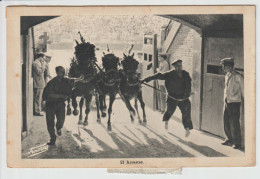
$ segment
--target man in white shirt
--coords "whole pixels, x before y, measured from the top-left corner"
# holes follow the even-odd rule
[[[164,81],[162,80],[158,80],[159,88],[162,92],[159,92],[158,101],[159,111],[160,109],[161,113],[164,113],[165,112],[166,104],[166,92],[167,94],[166,89],[164,83]],[[168,64],[167,58],[167,54],[159,54],[159,68],[157,72],[163,73],[169,71],[170,69],[169,62]]]
[[[32,64],[32,74],[33,78],[34,94],[34,115],[39,116],[43,116],[42,107],[42,96],[43,90],[45,86],[44,72],[46,68],[46,64],[43,53],[39,53],[38,56],[38,57]]]
[[[143,53],[142,52],[138,52],[137,55],[137,59],[135,59],[139,62],[137,71],[140,75],[140,78],[142,78],[143,74]]]
[[[240,109],[241,103],[244,97],[244,79],[242,75],[234,69],[234,58],[225,58],[223,59],[222,59],[220,64],[222,65],[223,70],[227,73],[225,77],[224,101],[225,104],[224,109],[224,116],[223,114],[224,122],[224,129],[227,139],[222,145],[234,146],[232,147],[235,149],[240,149],[241,147],[241,137],[240,120],[239,122],[240,116]]]

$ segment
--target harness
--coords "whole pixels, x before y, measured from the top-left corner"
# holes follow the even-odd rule
[[[100,80],[104,85],[109,86],[113,86],[117,83],[115,82],[119,82],[120,80],[118,73],[118,70],[112,69],[108,70],[107,72],[103,72],[102,70],[102,73],[100,73],[104,75],[101,75]],[[112,81],[110,82],[107,81],[103,78],[101,77],[107,77],[108,75],[108,78],[110,74],[112,74],[111,77],[114,73],[115,74],[114,77],[115,78],[110,78],[108,79]]]

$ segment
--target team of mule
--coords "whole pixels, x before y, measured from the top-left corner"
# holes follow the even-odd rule
[[[72,101],[73,111],[73,115],[79,115],[79,119],[78,124],[88,125],[88,118],[91,107],[92,98],[95,96],[97,116],[97,122],[101,123],[100,111],[102,117],[106,117],[106,96],[109,96],[109,103],[107,112],[108,114],[107,129],[112,131],[111,122],[112,107],[118,93],[125,104],[130,113],[132,123],[137,112],[137,117],[140,123],[146,123],[145,105],[143,101],[140,80],[140,75],[137,71],[139,62],[134,59],[134,53],[130,55],[133,45],[129,51],[128,55],[123,54],[124,56],[123,60],[120,62],[119,58],[110,52],[108,45],[107,48],[107,53],[103,52],[102,63],[102,67],[96,64],[97,60],[95,56],[95,51],[97,50],[93,44],[86,42],[82,35],[79,33],[81,41],[80,44],[76,39],[75,58],[72,59],[68,75],[71,78],[81,79],[74,83],[72,93],[68,100],[67,111],[67,115],[71,114],[70,100]],[[143,121],[140,119],[137,102],[139,101],[143,112]],[[85,100],[85,107],[86,105],[84,122],[82,122],[83,118],[82,109]],[[134,99],[135,105],[134,104],[135,110],[134,110],[129,100]],[[80,96],[79,111],[77,110],[78,104],[76,98]]]

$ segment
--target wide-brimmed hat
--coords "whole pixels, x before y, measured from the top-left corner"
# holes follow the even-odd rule
[[[159,53],[158,56],[161,57],[165,58],[166,59],[169,55],[170,54],[164,53]]]
[[[47,57],[52,57],[52,54],[48,52],[46,52],[43,54]]]
[[[44,55],[46,54],[42,52],[38,52],[37,55]]]

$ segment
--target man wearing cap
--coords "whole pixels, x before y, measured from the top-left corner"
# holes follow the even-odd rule
[[[39,53],[37,58],[32,64],[32,72],[34,91],[34,115],[39,116],[43,116],[42,107],[42,95],[44,87],[45,87],[44,72],[46,68],[46,63],[44,59],[44,55],[43,53]]]
[[[175,111],[177,106],[178,106],[181,111],[182,115],[182,122],[184,127],[186,131],[186,136],[187,138],[190,134],[190,130],[193,129],[193,125],[191,119],[191,104],[189,99],[191,92],[191,80],[190,76],[188,72],[182,69],[182,60],[177,59],[179,60],[175,60],[172,64],[176,70],[172,70],[164,73],[157,73],[149,77],[148,77],[141,81],[142,82],[148,82],[156,79],[165,80],[165,86],[168,93],[167,104],[167,108],[165,114],[164,112],[163,120],[165,123],[165,127],[167,130],[168,126],[168,122],[171,117]]]
[[[65,104],[64,102],[68,99],[72,92],[72,82],[68,79],[64,77],[65,73],[65,71],[64,67],[60,66],[59,66],[55,68],[57,75],[56,77],[49,81],[43,92],[43,100],[45,104],[46,102],[46,117],[47,127],[50,137],[50,141],[47,145],[54,145],[56,141],[55,128],[54,130],[55,123],[54,119],[57,118],[56,126],[57,134],[61,136],[61,130],[63,126],[65,119]]]
[[[44,72],[45,83],[47,86],[47,82],[52,78],[50,74],[49,68],[49,64],[51,60],[52,56],[51,54],[46,52],[45,55],[46,68]]]
[[[240,73],[235,70],[234,65],[234,58],[225,58],[223,59],[222,59],[220,64],[221,64],[223,69],[226,73],[225,79],[224,98],[224,112],[223,116],[224,120],[224,130],[227,138],[225,142],[221,145],[233,146],[234,149],[240,149],[241,147],[241,137],[240,120],[239,122],[240,116],[240,109],[241,103],[244,97],[244,81],[243,77]]]

